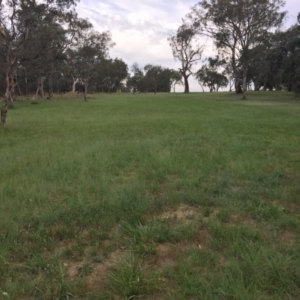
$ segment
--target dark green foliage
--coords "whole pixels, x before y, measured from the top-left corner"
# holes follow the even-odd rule
[[[222,73],[218,72],[218,69],[226,64],[225,60],[220,60],[218,56],[215,58],[208,58],[208,64],[203,66],[198,70],[196,74],[196,78],[201,86],[204,86],[209,88],[210,92],[218,92],[219,88],[225,88],[228,84],[228,80],[226,76],[225,75],[225,71],[221,72]]]
[[[139,92],[151,92],[155,93],[160,92],[170,92],[172,87],[175,88],[176,84],[180,83],[181,79],[180,73],[174,70],[162,67],[163,66],[157,65],[147,64],[144,68],[145,74],[136,62],[132,67],[132,71],[133,75],[128,77],[126,85],[128,90],[134,92],[132,93]]]
[[[255,57],[250,64],[250,77],[254,81],[256,90],[258,90],[262,85],[265,90],[267,89],[274,90],[272,89],[280,90],[284,89],[288,91],[293,92],[297,95],[299,92],[300,73],[299,69],[300,57],[300,26],[296,24],[287,30],[273,34],[270,34],[264,46],[258,47],[252,50]]]

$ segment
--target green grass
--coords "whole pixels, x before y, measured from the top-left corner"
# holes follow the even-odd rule
[[[300,299],[300,293],[300,170],[300,102],[291,94],[280,92],[251,92],[247,101],[240,101],[240,96],[228,93],[174,94],[128,94],[96,95],[86,103],[79,99],[60,99],[40,101],[38,105],[31,105],[29,100],[16,102],[13,110],[9,111],[7,127],[0,129],[1,172],[0,191],[0,299],[256,299]]]

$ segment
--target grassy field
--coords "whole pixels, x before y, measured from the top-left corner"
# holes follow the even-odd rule
[[[300,299],[300,102],[287,93],[249,93],[250,100],[240,101],[240,96],[228,93],[208,94],[129,94],[95,95],[86,103],[80,99],[59,99],[42,101],[37,105],[31,105],[30,101],[19,101],[9,112],[7,127],[0,129],[0,299],[175,299],[235,299],[239,300]]]

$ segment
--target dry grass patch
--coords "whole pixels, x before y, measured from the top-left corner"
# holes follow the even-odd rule
[[[212,236],[209,230],[207,229],[203,229],[201,230],[200,230],[196,240],[196,246],[200,249],[207,248],[209,245],[212,239]]]
[[[174,250],[174,245],[165,244],[161,244],[157,246],[157,256],[156,254],[157,262],[157,267],[161,268],[165,268],[174,264],[175,263]]]
[[[256,227],[257,223],[252,217],[246,214],[238,214],[234,213],[230,215],[230,218],[229,225],[235,226],[236,225],[242,225]]]
[[[81,94],[77,92],[68,92],[64,94],[63,97],[66,98],[77,98],[82,97],[82,94]]]
[[[288,246],[291,247],[292,247],[295,241],[296,237],[295,233],[288,231],[284,231],[280,236],[280,240],[283,244]]]
[[[100,263],[95,266],[94,265],[93,271],[90,276],[87,277],[87,285],[90,290],[100,290],[106,287],[107,282],[108,278],[107,275],[108,275],[110,271],[112,271],[114,266],[125,258],[126,254],[126,252],[120,250],[114,251],[116,252],[111,253],[110,257],[101,263]]]
[[[177,246],[172,244],[158,244],[156,247],[156,254],[150,258],[146,260],[145,259],[145,264],[150,268],[156,271],[160,271],[168,267],[173,266],[176,262]]]
[[[175,209],[169,210],[164,212],[160,215],[158,217],[162,219],[165,219],[178,220],[184,223],[190,223],[195,219],[199,219],[201,216],[201,212],[196,208],[185,204],[181,204],[180,206]]]
[[[113,270],[115,265],[119,263],[124,259],[127,254],[127,252],[120,250],[118,250],[111,253],[107,259],[100,263],[93,263],[89,266],[91,266],[91,270],[90,274],[87,274],[85,279],[88,290],[92,291],[103,290],[106,286],[108,279],[108,274]],[[63,264],[67,275],[71,281],[77,280],[78,278],[82,276],[82,271],[84,267],[88,262],[86,261],[79,262],[66,262]]]

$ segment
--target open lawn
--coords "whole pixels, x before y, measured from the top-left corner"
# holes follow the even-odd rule
[[[300,299],[300,102],[289,93],[269,92],[249,93],[250,100],[240,101],[240,96],[228,93],[213,94],[108,94],[94,95],[86,104],[81,98],[45,100],[34,106],[30,101],[17,102],[9,112],[7,126],[0,130],[0,299],[173,299],[234,299],[239,300]]]

